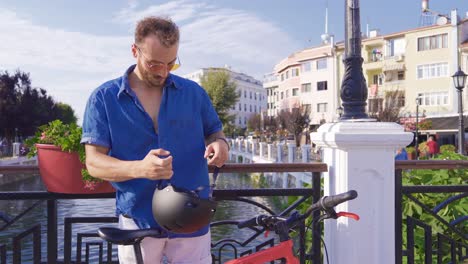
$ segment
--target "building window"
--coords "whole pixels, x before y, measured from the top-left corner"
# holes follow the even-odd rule
[[[302,72],[310,72],[312,67],[310,66],[312,65],[311,61],[305,61],[307,62],[303,62],[301,66],[302,70]]]
[[[281,92],[280,100],[281,98],[281,101],[284,97],[284,92]]]
[[[247,108],[245,103],[244,106],[244,111],[247,112]]]
[[[249,92],[250,98],[251,100],[252,98],[252,92],[251,91]]]
[[[247,92],[248,91],[244,90],[244,98],[247,98]]]
[[[238,120],[238,124],[241,125],[241,117],[239,117]]]
[[[254,108],[254,112],[257,113],[257,106],[255,104]]]
[[[282,73],[281,76],[281,81],[284,81],[284,73]]]
[[[327,103],[318,103],[317,106],[317,111],[318,113],[322,113],[327,112]]]
[[[302,107],[303,105],[304,112],[310,114],[311,112],[311,104],[303,104]]]
[[[290,89],[286,90],[286,98],[289,98],[289,90]]]
[[[417,78],[420,79],[427,79],[443,77],[448,77],[448,63],[433,63],[435,64],[431,64],[421,65],[417,66]]]
[[[321,58],[323,59],[318,59],[316,62],[317,70],[319,70],[326,69],[327,67],[327,59],[325,58]]]
[[[254,100],[257,100],[257,93],[254,93]]]
[[[398,76],[398,80],[405,80],[405,72],[403,71],[398,71],[397,76]]]
[[[293,68],[291,71],[291,76],[294,77],[299,76],[299,68]]]
[[[249,112],[252,112],[252,105],[249,105]]]
[[[433,106],[448,105],[448,92],[433,92],[431,93],[423,93],[419,95],[421,98],[421,105],[429,106]]]
[[[238,106],[238,110],[241,111],[242,110],[241,103],[239,103]]]
[[[311,92],[311,83],[304,83],[306,84],[302,84],[301,87],[301,92],[304,93]]]
[[[424,37],[418,38],[418,48],[417,46],[418,51],[432,50],[433,49],[447,48],[448,44],[448,34],[446,33],[442,34]]]
[[[327,81],[319,81],[321,82],[317,82],[317,90],[320,91],[327,90]]]
[[[285,75],[285,79],[288,79],[289,77],[289,71],[286,71]]]
[[[299,94],[299,88],[293,88],[292,91],[292,96],[298,96]]]

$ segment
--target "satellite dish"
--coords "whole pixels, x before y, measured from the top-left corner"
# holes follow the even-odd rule
[[[441,16],[437,18],[436,23],[436,24],[440,26],[445,25],[447,24],[448,20],[446,17],[442,16]]]

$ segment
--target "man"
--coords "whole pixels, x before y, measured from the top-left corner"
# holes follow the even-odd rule
[[[157,228],[157,224],[153,218],[151,208],[152,197],[156,188],[169,182],[178,187],[193,190],[203,187],[209,187],[207,164],[221,167],[228,158],[228,146],[222,131],[222,125],[205,91],[196,83],[169,73],[176,67],[179,39],[179,28],[169,19],[157,17],[148,17],[138,22],[135,33],[135,43],[130,47],[137,64],[131,66],[122,77],[106,82],[95,90],[89,98],[84,117],[82,143],[86,144],[86,165],[91,175],[111,182],[116,190],[116,212],[119,216],[119,226],[124,229]],[[147,238],[142,241],[142,251],[145,263],[160,263],[163,256],[171,263],[211,263],[209,226],[189,235],[168,234],[168,238],[159,239]],[[135,263],[133,247],[119,246],[119,263]],[[209,188],[200,188],[200,196],[205,198],[209,196]]]

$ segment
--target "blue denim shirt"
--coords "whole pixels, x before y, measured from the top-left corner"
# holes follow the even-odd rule
[[[178,187],[194,190],[201,186],[206,186],[200,193],[202,197],[209,197],[209,183],[207,162],[204,157],[205,145],[204,138],[222,129],[222,125],[205,90],[195,82],[170,74],[163,89],[162,99],[158,119],[158,131],[155,130],[152,120],[129,85],[128,75],[135,69],[133,64],[122,77],[104,83],[93,92],[88,100],[84,116],[83,127],[82,143],[103,146],[110,149],[109,155],[121,160],[142,160],[151,149],[162,148],[169,151],[173,158],[173,176],[170,182]],[[116,213],[130,215],[140,228],[158,227],[153,217],[151,208],[152,198],[155,188],[164,181],[144,179],[134,179],[126,181],[112,183],[116,190]],[[208,226],[190,235],[169,234],[170,237],[189,237],[207,234]]]

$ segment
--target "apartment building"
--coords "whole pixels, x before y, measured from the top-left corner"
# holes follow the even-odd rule
[[[419,115],[423,114],[427,117],[453,116],[457,114],[458,100],[451,76],[461,67],[463,71],[468,72],[468,13],[466,18],[460,20],[456,10],[452,10],[449,18],[440,20],[438,24],[385,35],[381,35],[377,30],[373,30],[362,41],[363,72],[368,88],[368,113],[379,112],[384,106],[386,98],[393,94],[402,109],[402,117],[415,116],[417,97],[420,103]],[[276,114],[279,110],[289,108],[299,104],[305,105],[311,109],[311,125],[318,124],[324,121],[329,122],[336,120],[336,110],[340,103],[339,92],[345,71],[343,63],[344,44],[331,41],[330,45],[323,45],[307,49],[294,53],[277,64],[274,68],[274,72],[268,75],[264,82],[264,88],[272,90],[268,94],[268,115]],[[464,102],[468,98],[466,90],[464,96]]]
[[[336,120],[335,111],[338,100],[338,89],[336,89],[336,67],[337,62],[334,55],[334,44],[328,44],[317,47],[309,48],[292,54],[288,57],[284,59],[275,66],[273,72],[265,76],[263,87],[267,90],[268,98],[267,112],[269,116],[275,116],[282,110],[289,110],[296,107],[302,106],[308,109],[310,114],[309,119],[311,125],[318,125],[325,122],[330,122]]]
[[[263,87],[261,82],[246,74],[233,71],[227,65],[225,68],[217,67],[203,68],[191,73],[184,75],[183,77],[194,81],[200,84],[203,76],[207,73],[213,71],[225,71],[229,73],[232,81],[236,82],[236,88],[239,95],[239,99],[235,106],[231,109],[230,114],[235,116],[234,125],[241,128],[246,128],[248,119],[255,114],[261,114],[262,112],[266,112],[267,102],[267,98],[266,91]]]

